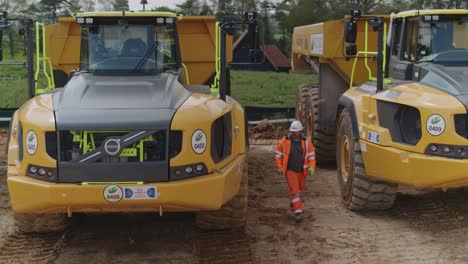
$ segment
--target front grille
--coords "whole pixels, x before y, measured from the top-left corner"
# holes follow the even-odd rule
[[[458,114],[460,115],[455,115],[454,120],[455,118],[455,127],[457,134],[465,138],[468,138],[468,114]]]
[[[163,161],[167,159],[167,130],[161,130],[157,131],[118,131],[114,132],[96,131],[59,131],[60,153],[60,162],[66,162],[95,163],[115,163],[142,162]]]

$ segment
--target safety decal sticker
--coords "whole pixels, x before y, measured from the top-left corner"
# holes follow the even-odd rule
[[[193,133],[191,143],[192,141],[192,148],[195,153],[200,154],[204,152],[206,148],[207,144],[207,140],[206,135],[201,129],[197,130]]]
[[[373,143],[380,144],[380,133],[376,132],[369,131],[368,134],[368,138],[367,136],[368,141],[372,142]]]
[[[442,134],[444,132],[446,124],[444,119],[441,115],[435,114],[433,114],[427,119],[426,126],[428,133],[434,136],[438,136]]]
[[[26,136],[26,148],[29,155],[34,155],[37,149],[38,144],[37,137],[34,131],[32,131],[32,130],[28,132]]]
[[[113,185],[108,185],[104,190],[104,199],[110,202],[117,202],[121,200],[123,196],[123,194],[122,190],[119,186]]]
[[[161,195],[157,192],[157,187],[152,186],[149,186],[145,187],[125,187],[124,190],[124,199],[135,200],[158,199],[157,198]]]

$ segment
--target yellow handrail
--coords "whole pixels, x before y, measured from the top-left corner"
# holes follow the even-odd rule
[[[355,67],[356,67],[357,60],[360,55],[364,55],[364,60],[365,66],[368,71],[368,79],[375,82],[376,78],[372,76],[372,71],[368,64],[368,55],[378,55],[378,52],[368,51],[368,21],[366,21],[365,26],[365,36],[364,51],[358,51],[354,59],[352,68],[350,81],[349,88],[352,88],[353,84]],[[384,23],[383,44],[384,42],[383,49],[383,64],[382,69],[384,73],[386,69],[386,39],[387,25],[388,24]],[[384,79],[384,83],[391,83],[391,79]]]
[[[220,78],[221,64],[220,59],[221,61],[220,46],[220,39],[221,29],[218,21],[215,26],[215,66],[216,74],[214,78],[213,83],[211,86],[210,92],[214,94],[219,94],[219,84]]]
[[[53,70],[50,58],[48,56],[47,58],[46,49],[45,26],[43,23],[36,22],[36,68],[34,77],[35,83],[35,94],[38,95],[42,94],[55,88],[55,84],[53,74]],[[43,88],[38,88],[38,79],[41,68],[41,61],[42,63],[42,68],[44,75],[47,80],[47,87]],[[42,36],[42,52],[40,46],[41,42],[40,41],[40,32]]]
[[[186,80],[186,84],[188,85],[190,84],[189,79],[189,75],[188,70],[185,64],[183,62],[182,64],[183,68],[184,68]]]

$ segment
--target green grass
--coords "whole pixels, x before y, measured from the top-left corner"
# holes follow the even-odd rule
[[[296,90],[299,85],[305,83],[315,83],[319,81],[316,73],[282,73],[270,72],[248,71],[231,71],[231,88],[232,96],[244,106],[278,107],[295,107],[295,102]]]
[[[2,65],[0,68],[0,107],[5,108],[5,107],[9,108],[18,107],[27,100],[27,71],[24,67],[18,66]],[[9,63],[5,59],[2,63]],[[7,78],[11,78],[11,80],[6,80]]]
[[[283,73],[252,71],[231,71],[232,96],[244,106],[279,107],[295,107],[295,99],[297,86],[303,83],[314,83],[318,80],[316,73]],[[27,98],[27,87],[26,70],[23,68],[8,66],[0,66],[0,77],[14,77],[14,80],[0,80],[0,107],[19,107]],[[45,78],[40,78],[40,83],[45,83]]]
[[[27,99],[27,92],[28,94],[27,85],[27,69],[23,67],[19,66],[2,65],[0,68],[0,108],[15,108],[21,106]],[[38,80],[40,87],[46,87],[47,80],[43,74],[40,74]],[[12,80],[6,80],[10,78]]]
[[[7,80],[9,81],[0,80],[0,108],[15,108],[20,106],[26,101],[28,96],[27,93],[27,79],[21,79],[17,80]]]

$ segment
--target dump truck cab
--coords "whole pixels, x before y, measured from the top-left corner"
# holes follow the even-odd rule
[[[216,229],[240,227],[244,225],[247,202],[247,167],[246,158],[247,144],[244,109],[226,91],[219,82],[219,71],[224,71],[226,59],[218,51],[227,49],[218,42],[223,38],[226,46],[226,34],[212,17],[188,17],[184,31],[209,44],[201,51],[194,50],[200,46],[185,42],[185,56],[193,59],[193,54],[211,54],[209,66],[198,64],[202,76],[215,76],[213,85],[189,84],[188,77],[189,72],[182,59],[177,22],[185,19],[172,13],[158,12],[108,12],[104,13],[83,13],[52,26],[43,34],[58,41],[46,45],[62,45],[60,56],[52,54],[54,71],[61,70],[69,76],[64,86],[34,97],[25,103],[13,116],[8,149],[8,185],[17,226],[25,232],[44,232],[63,228],[65,214],[71,217],[74,212],[144,212],[197,211],[197,223],[199,227]],[[78,69],[71,71],[69,65],[77,65]],[[216,39],[209,33],[216,33]],[[76,34],[78,24],[80,33]]]
[[[404,184],[420,187],[447,188],[454,187],[463,187],[468,185],[468,137],[467,133],[468,123],[468,83],[466,78],[468,71],[468,28],[467,24],[468,14],[466,10],[425,10],[403,12],[391,16],[387,50],[379,50],[382,56],[375,72],[379,73],[380,64],[382,77],[370,81],[349,90],[340,97],[337,143],[337,151],[339,178],[345,203],[349,208],[358,210],[366,208],[375,209],[389,208],[393,203],[397,185]],[[350,122],[351,127],[352,135],[345,131]],[[360,139],[352,147],[353,139]]]
[[[102,15],[90,13],[76,15],[76,21],[82,29],[80,60],[80,69],[88,71],[95,75],[155,75],[172,70],[176,71],[182,66],[176,27],[177,17],[170,13],[160,13],[156,16],[133,16],[129,13],[124,17],[112,17],[111,14]]]

